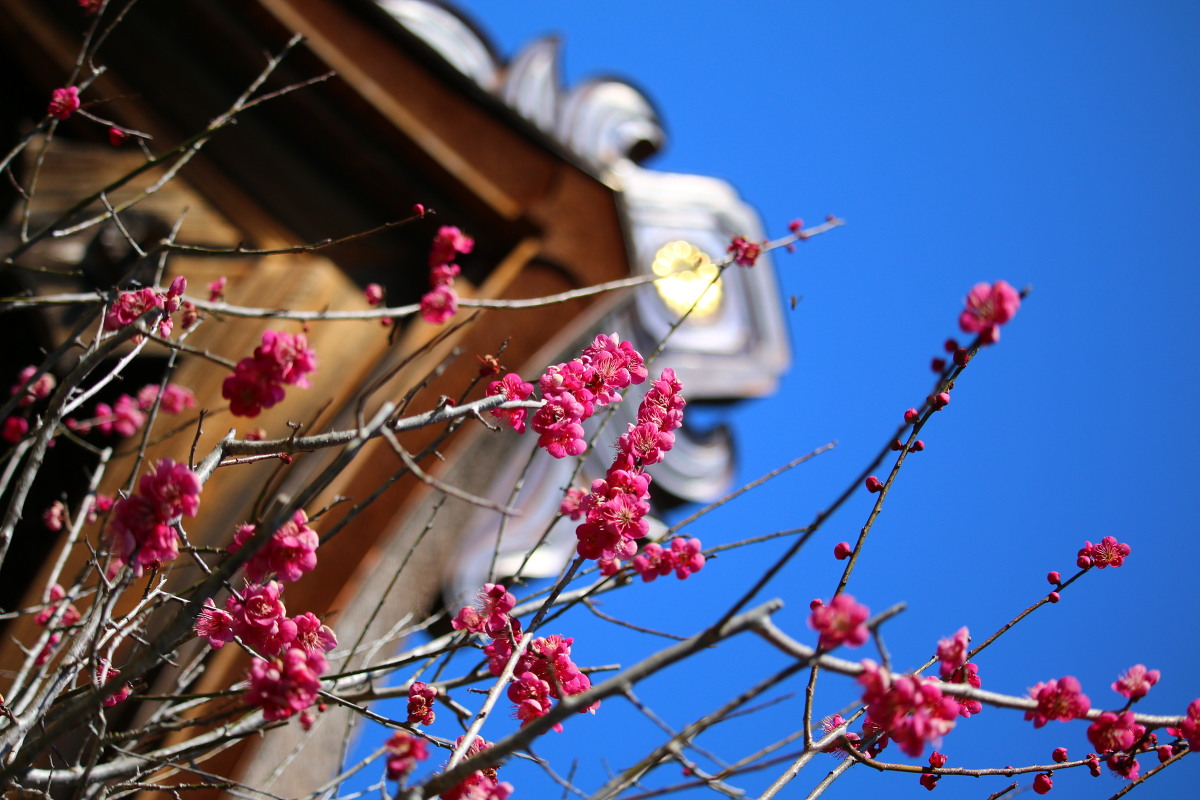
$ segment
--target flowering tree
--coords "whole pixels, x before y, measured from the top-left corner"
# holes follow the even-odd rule
[[[642,353],[617,333],[599,332],[573,357],[526,375],[500,369],[495,356],[483,357],[482,380],[455,402],[415,404],[367,396],[358,423],[270,439],[236,429],[207,450],[149,462],[140,456],[154,436],[196,438],[206,416],[256,419],[297,391],[321,392],[322,361],[302,327],[361,320],[451,326],[474,301],[458,296],[456,259],[474,248],[473,238],[453,225],[439,225],[428,237],[428,290],[417,304],[389,306],[382,286],[365,287],[366,310],[260,309],[228,301],[223,278],[199,293],[171,269],[173,254],[201,250],[169,234],[145,250],[125,230],[120,209],[98,191],[71,210],[91,213],[82,226],[111,226],[139,253],[129,275],[88,294],[40,293],[5,299],[4,311],[51,304],[79,309],[75,339],[14,374],[0,425],[8,450],[0,484],[4,503],[0,556],[8,555],[20,519],[35,517],[62,537],[38,604],[8,612],[7,620],[32,619],[35,635],[15,644],[0,724],[0,780],[10,789],[82,796],[121,796],[148,789],[252,791],[203,765],[222,749],[284,726],[311,728],[334,705],[389,729],[368,759],[343,759],[332,772],[306,776],[309,797],[349,796],[355,781],[398,797],[501,798],[520,792],[503,769],[516,758],[532,759],[554,779],[586,797],[643,796],[649,774],[672,764],[684,769],[683,780],[660,782],[657,794],[698,786],[736,797],[743,777],[773,769],[762,797],[777,796],[806,766],[823,775],[812,792],[819,794],[853,766],[914,775],[929,790],[953,776],[999,776],[1026,782],[1043,795],[1061,770],[1111,771],[1134,785],[1178,762],[1200,743],[1200,699],[1162,715],[1134,711],[1160,678],[1160,671],[1135,663],[1111,687],[1124,700],[1095,705],[1072,675],[1004,677],[1031,686],[1027,694],[984,691],[981,653],[1006,632],[1079,581],[1134,557],[1131,546],[1110,536],[1080,544],[1073,574],[1047,573],[1048,591],[998,630],[977,638],[966,627],[929,646],[930,659],[913,670],[893,665],[886,645],[887,625],[901,607],[873,613],[849,592],[856,565],[908,459],[925,448],[922,432],[950,408],[955,387],[1018,314],[1023,294],[1003,280],[971,287],[956,323],[971,341],[949,341],[932,364],[934,386],[881,437],[881,452],[845,489],[793,530],[708,548],[687,529],[708,507],[660,533],[649,525],[655,464],[669,458],[687,407],[687,388],[657,352]],[[602,479],[564,489],[559,514],[576,522],[577,553],[548,586],[528,585],[521,575],[492,575],[471,605],[401,622],[389,642],[372,642],[286,600],[287,585],[321,574],[321,491],[373,439],[387,440],[405,469],[448,496],[488,504],[429,473],[398,443],[397,433],[422,428],[451,431],[467,423],[493,426],[497,435],[535,437],[539,459],[574,459],[611,443],[614,455]],[[755,636],[787,657],[787,666],[769,675],[737,675],[728,699],[704,711],[597,786],[574,785],[563,767],[536,759],[540,738],[580,725],[619,702],[653,716],[634,688],[668,670],[687,691],[689,666],[706,651],[742,636]],[[704,581],[743,581],[737,601],[646,657],[610,668],[593,666],[598,649],[569,635],[567,608],[588,608],[606,594],[647,592],[646,583],[673,578],[702,593]],[[288,494],[265,482],[260,514],[231,530],[219,549],[193,545],[186,528],[222,501],[206,489],[216,473],[256,459],[285,461],[327,450],[336,456]],[[1035,727],[1079,720],[1045,760],[1027,765],[952,766],[954,729],[984,711],[1022,715]],[[41,124],[4,158],[3,170],[35,145],[52,154],[57,123],[82,113],[106,129],[114,146],[139,139],[151,161],[182,160],[249,108],[282,93],[260,94],[261,79],[187,147],[157,155],[142,133],[104,119],[88,105],[89,76],[80,74],[50,96]],[[696,742],[709,729],[749,711],[766,693],[794,681],[807,684],[793,732],[767,735],[731,762],[705,752]],[[768,585],[788,562],[831,556],[845,563],[838,583],[811,603],[807,630],[784,630]],[[72,449],[92,478],[88,490],[39,510],[28,502],[51,447]],[[227,405],[170,428],[156,424],[194,409],[198,389],[172,382],[171,366],[181,358],[205,358],[226,370],[219,390]],[[214,353],[190,347],[188,337],[221,319],[272,319],[249,352]],[[768,242],[734,237],[719,271],[753,268],[763,252],[792,246],[840,225],[832,218]],[[102,403],[94,397],[129,371],[151,341],[172,353],[162,380]],[[722,575],[718,552],[788,540],[784,555],[754,575]],[[225,647],[244,655],[245,669],[216,693],[197,691],[199,677]],[[67,216],[38,231],[24,227],[3,268],[38,273],[25,254],[67,228]],[[830,546],[820,537],[833,513],[865,512],[857,539]],[[832,703],[816,683],[822,673],[845,676],[854,686],[835,700],[844,711],[820,719],[816,708]],[[636,421],[622,430],[588,429],[618,403],[638,403]],[[111,446],[129,441],[136,455],[109,477]],[[146,679],[171,674],[175,691],[151,695]],[[626,291],[649,278],[596,286],[589,292]],[[37,194],[32,181],[21,189],[26,207]],[[277,67],[282,55],[268,60],[263,80]],[[645,632],[640,620],[612,621]],[[283,252],[239,250],[266,258]],[[869,658],[848,653],[870,645]],[[418,204],[411,220],[430,214]],[[105,494],[106,480],[124,488]]]

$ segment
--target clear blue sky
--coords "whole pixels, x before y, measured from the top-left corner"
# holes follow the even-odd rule
[[[1199,295],[1200,113],[1197,90],[1200,7],[1193,3],[1035,2],[840,3],[714,2],[501,3],[461,2],[507,56],[544,33],[563,36],[567,85],[598,74],[625,77],[650,95],[666,121],[670,142],[651,167],[727,178],[759,209],[770,233],[780,236],[792,217],[844,216],[847,227],[776,259],[784,294],[804,298],[789,315],[795,362],[777,397],[745,404],[734,415],[744,480],[836,438],[837,449],[691,531],[711,545],[806,523],[851,479],[930,386],[929,360],[954,328],[962,297],[974,282],[1001,279],[1034,290],[1000,342],[972,364],[897,483],[851,584],[851,593],[877,611],[902,600],[909,610],[886,628],[895,663],[914,666],[963,624],[982,638],[1047,591],[1046,571],[1071,573],[1082,542],[1114,535],[1134,548],[1126,567],[1090,574],[979,659],[984,688],[1019,694],[1038,681],[1075,674],[1096,707],[1121,706],[1108,685],[1135,662],[1162,670],[1163,679],[1141,706],[1147,711],[1179,714],[1199,692],[1200,629],[1192,593],[1196,457],[1199,445],[1196,299]],[[722,557],[684,585],[657,583],[607,607],[639,624],[690,635],[781,547]],[[761,677],[781,661],[751,642],[735,642],[638,690],[669,723],[681,725]],[[953,767],[1045,763],[1058,744],[1080,757],[1089,750],[1084,725],[1054,723],[1036,732],[1016,714],[987,710],[959,725],[942,746]],[[546,740],[539,753],[579,761],[585,787],[603,780],[602,758],[617,770],[662,736],[614,702]],[[802,638],[809,599],[831,594],[842,566],[830,556],[835,542],[854,538],[870,507],[864,491],[766,592],[789,603],[778,621]],[[760,737],[797,728],[801,701],[795,698],[701,740],[729,760],[752,752]],[[914,776],[877,775],[855,767],[825,797],[925,797]],[[613,662],[618,631],[580,619],[571,629],[580,663]],[[1137,790],[1137,797],[1195,797],[1200,757],[1195,755]],[[1105,773],[1059,773],[1051,798],[1105,798],[1122,787]],[[1008,784],[1004,779],[945,779],[935,796],[980,799]],[[827,677],[818,688],[818,714],[832,713],[854,698],[849,686]],[[529,769],[505,768],[521,798],[560,796]],[[809,769],[783,796],[802,798],[833,761]],[[634,643],[644,653],[662,645],[643,636]],[[767,779],[740,782],[753,792]]]

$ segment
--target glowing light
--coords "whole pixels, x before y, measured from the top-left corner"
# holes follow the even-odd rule
[[[723,292],[721,280],[712,281],[720,273],[708,255],[688,242],[680,240],[667,243],[658,250],[651,266],[652,273],[663,277],[654,283],[659,296],[672,312],[680,315],[695,305],[689,320],[700,321],[714,314],[721,302]]]

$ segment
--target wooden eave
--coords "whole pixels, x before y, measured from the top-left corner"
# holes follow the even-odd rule
[[[114,98],[95,107],[99,113],[153,135],[156,152],[193,134],[222,112],[296,31],[306,37],[264,89],[268,91],[336,69],[338,76],[259,106],[214,136],[181,177],[252,246],[278,247],[338,237],[408,216],[415,201],[437,210],[439,215],[311,255],[261,260],[230,293],[234,303],[344,307],[357,301],[355,284],[384,283],[394,304],[414,301],[427,289],[428,240],[438,224],[456,224],[476,237],[476,251],[463,259],[462,294],[494,298],[538,296],[629,275],[626,240],[616,193],[537,131],[364,0],[141,0],[108,38],[95,60],[109,69],[83,99]],[[397,387],[430,369],[455,345],[467,353],[432,379],[421,397],[457,396],[475,374],[474,353],[488,353],[510,337],[504,364],[523,373],[542,366],[534,363],[592,323],[608,301],[589,300],[527,311],[490,311],[399,376]],[[301,421],[319,427],[352,410],[355,394],[381,359],[398,361],[437,332],[416,322],[391,346],[377,323],[324,323],[309,332],[322,360],[314,391],[293,391],[269,419]],[[354,587],[396,528],[411,523],[412,508],[431,490],[410,478],[397,482],[321,552],[321,572],[288,587],[288,607],[320,613],[353,600]],[[0,43],[25,72],[19,78],[44,98],[69,75],[84,22],[73,4],[10,0],[0,9]],[[278,465],[263,464],[220,470],[205,489],[213,499],[188,530],[197,543],[227,541],[232,524],[245,520],[256,499],[251,488]],[[325,494],[362,498],[400,463],[387,447],[375,444]],[[193,342],[236,357],[252,348],[259,332],[251,324],[216,329]],[[220,407],[220,372],[195,359],[182,367],[178,381],[197,387],[202,407]],[[231,647],[211,665],[206,683],[226,687],[243,667]],[[468,458],[480,436],[495,436],[475,424],[442,449],[450,457]],[[59,129],[80,140],[103,140],[102,126],[75,118]],[[238,747],[211,763],[214,770],[240,773],[251,754]],[[171,443],[151,448],[147,457],[186,458],[187,446]],[[230,426],[227,417],[208,421],[198,452]],[[409,591],[414,603],[428,602],[437,580],[430,570],[426,585]],[[453,557],[453,541],[441,541],[437,552]],[[415,451],[423,440],[413,436],[405,442]]]

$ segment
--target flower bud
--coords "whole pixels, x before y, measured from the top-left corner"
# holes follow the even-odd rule
[[[872,493],[880,492],[883,486],[882,482],[875,476],[869,476],[865,481],[865,485],[868,491]]]
[[[1052,571],[1047,574],[1046,578],[1049,583],[1058,586],[1061,582],[1061,574],[1057,571]]]
[[[971,354],[966,348],[960,348],[955,350],[953,356],[954,363],[958,366],[963,367],[971,360]]]
[[[909,408],[904,413],[904,419],[906,423],[911,424],[920,418],[919,412],[914,408]]]
[[[844,541],[837,544],[834,549],[835,558],[839,560],[843,560],[849,557],[852,551],[850,545]]]

